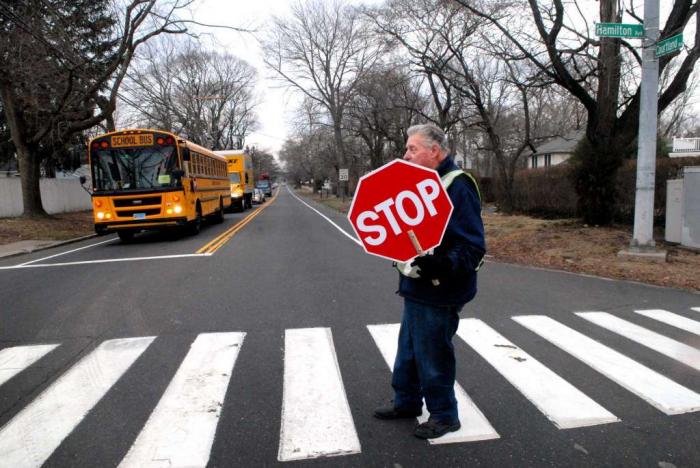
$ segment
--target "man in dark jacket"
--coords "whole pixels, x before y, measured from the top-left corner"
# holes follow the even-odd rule
[[[476,277],[485,252],[485,244],[479,192],[474,179],[466,173],[460,172],[448,153],[444,131],[433,125],[419,125],[409,128],[404,160],[436,170],[442,179],[454,208],[441,244],[430,254],[416,258],[411,265],[412,271],[400,268],[399,293],[404,299],[404,311],[399,334],[398,350],[394,366],[392,384],[395,394],[393,404],[375,409],[374,415],[381,419],[413,418],[422,414],[422,401],[424,397],[431,418],[416,428],[415,435],[420,438],[436,438],[460,428],[454,389],[455,377],[455,359],[452,339],[458,327],[460,309],[476,295]]]

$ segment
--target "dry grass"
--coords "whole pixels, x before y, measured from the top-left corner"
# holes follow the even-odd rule
[[[489,253],[497,260],[596,275],[605,277],[632,280],[653,284],[697,291],[700,290],[700,254],[664,243],[661,233],[657,233],[657,245],[669,252],[669,262],[659,263],[618,257],[617,253],[629,245],[631,238],[631,227],[625,226],[599,227],[588,226],[572,220],[543,220],[521,216],[505,216],[497,214],[485,214],[484,219]]]
[[[63,213],[44,218],[0,218],[0,245],[26,240],[64,240],[94,234],[94,229],[92,211],[82,211],[84,212]]]
[[[652,284],[696,291],[700,289],[700,253],[663,243],[663,232],[656,232],[657,245],[669,252],[669,262],[659,263],[618,257],[617,253],[629,246],[632,229],[628,226],[596,227],[585,225],[575,220],[545,220],[524,216],[483,213],[488,252],[492,259],[500,261],[582,273],[611,278],[631,280]],[[350,200],[343,203],[337,198],[320,198],[309,193],[303,194],[345,213],[349,210]]]

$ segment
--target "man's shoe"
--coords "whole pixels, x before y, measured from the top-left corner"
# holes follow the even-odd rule
[[[422,439],[432,439],[440,437],[449,432],[453,432],[459,430],[461,426],[459,420],[452,422],[443,421],[443,422],[435,420],[431,417],[428,421],[417,426],[414,433],[415,436]]]
[[[417,417],[422,414],[422,407],[416,408],[399,408],[394,406],[392,401],[389,405],[376,408],[374,412],[374,416],[379,419],[393,420],[394,419],[405,419]]]

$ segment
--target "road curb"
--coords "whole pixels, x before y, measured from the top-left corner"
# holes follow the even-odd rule
[[[13,244],[8,244],[0,247],[0,259],[9,258],[45,250],[70,244],[93,238],[98,236],[96,233],[84,236],[75,238],[38,246],[34,247],[26,247],[19,250],[11,250]],[[7,252],[3,252],[3,249],[7,249]]]

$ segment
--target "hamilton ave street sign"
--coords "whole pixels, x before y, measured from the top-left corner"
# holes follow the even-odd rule
[[[604,37],[631,38],[642,38],[644,35],[644,28],[642,24],[609,23],[597,23],[596,25],[595,33],[597,36]]]

